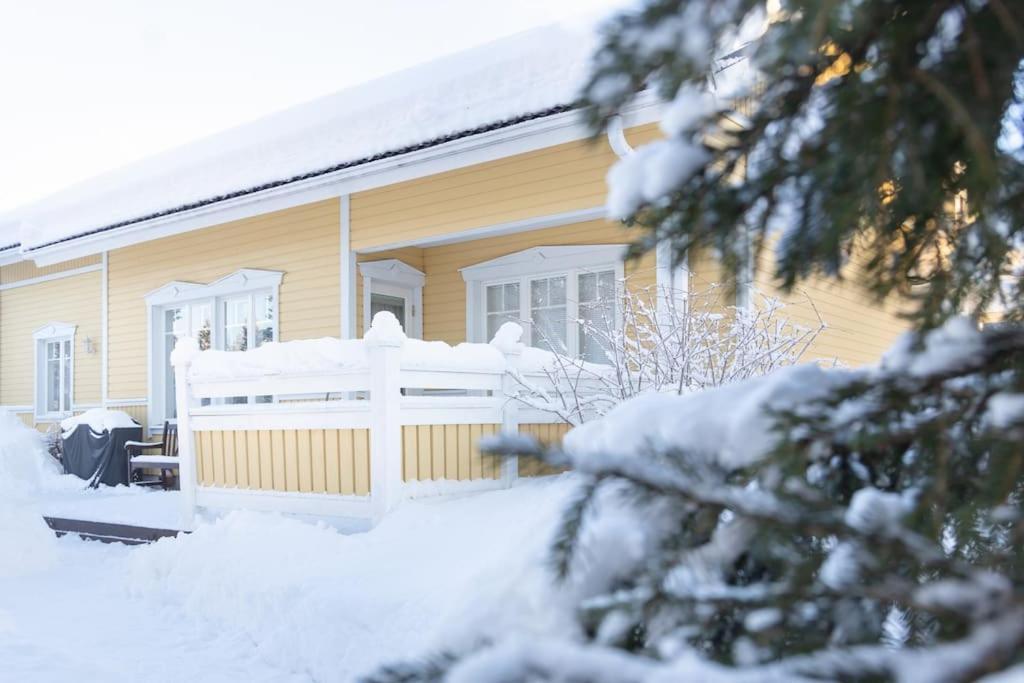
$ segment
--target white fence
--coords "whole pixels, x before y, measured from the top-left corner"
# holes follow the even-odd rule
[[[516,459],[498,461],[479,454],[476,443],[482,435],[560,423],[553,413],[527,408],[512,398],[517,383],[506,370],[520,366],[520,345],[465,344],[457,347],[406,339],[393,315],[378,314],[365,340],[290,342],[241,353],[199,352],[195,340],[180,338],[172,356],[176,378],[183,527],[193,529],[196,507],[250,509],[377,520],[403,497],[403,478],[472,481],[472,488],[507,487],[518,477]],[[254,397],[276,397],[270,402],[259,402]]]

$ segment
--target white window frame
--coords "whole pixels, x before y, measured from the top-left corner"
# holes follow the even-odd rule
[[[530,284],[533,280],[561,276],[566,276],[567,352],[574,357],[579,355],[578,330],[578,275],[585,273],[613,270],[617,284],[624,281],[624,258],[628,245],[620,244],[600,245],[541,246],[528,249],[460,269],[467,288],[467,340],[473,342],[489,342],[486,338],[486,288],[493,285],[519,283],[520,317],[524,330],[522,342],[530,345],[532,328],[531,321]],[[616,328],[621,329],[621,306],[616,302]]]
[[[255,295],[268,294],[273,297],[276,308],[272,341],[280,341],[281,311],[280,286],[284,272],[255,269],[242,269],[208,284],[174,281],[146,295],[147,315],[147,401],[150,431],[161,430],[169,412],[165,403],[165,386],[164,361],[169,350],[166,346],[167,340],[163,328],[163,316],[166,309],[208,303],[211,308],[211,349],[223,348],[223,302],[229,299],[241,296],[249,296],[250,320],[256,322]],[[248,348],[255,348],[255,324],[250,324],[248,331],[249,340]]]
[[[34,364],[33,411],[35,422],[49,422],[58,421],[72,414],[74,410],[75,346],[76,325],[62,322],[51,322],[33,332]],[[50,343],[62,343],[70,341],[69,366],[70,387],[68,387],[69,404],[64,410],[55,412],[49,411],[47,407],[46,380],[46,346]],[[65,372],[61,371],[61,383],[63,383]]]

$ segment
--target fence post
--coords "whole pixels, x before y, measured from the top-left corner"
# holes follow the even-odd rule
[[[197,484],[196,475],[194,439],[190,421],[190,410],[192,406],[192,399],[189,378],[189,369],[199,349],[197,339],[190,337],[179,337],[170,358],[175,374],[175,396],[177,412],[180,506],[181,527],[183,531],[192,531],[195,525],[196,491]]]
[[[370,430],[370,490],[375,519],[378,520],[398,502],[401,493],[402,473],[402,443],[400,373],[401,350],[405,340],[405,336],[395,316],[389,312],[378,312],[374,317],[370,328],[364,338],[366,344],[370,369],[370,407],[371,411]]]
[[[500,395],[502,402],[502,421],[501,434],[514,435],[519,434],[519,402],[514,397],[517,391],[518,383],[511,373],[519,371],[523,346],[520,341],[523,331],[517,323],[504,323],[490,343],[504,355],[506,370],[502,377]],[[518,458],[505,458],[502,462],[502,482],[507,489],[518,479]]]

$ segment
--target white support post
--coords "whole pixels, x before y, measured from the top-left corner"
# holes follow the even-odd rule
[[[195,355],[199,353],[198,340],[190,337],[177,338],[175,348],[171,355],[171,360],[175,373],[178,440],[180,504],[181,528],[185,531],[192,531],[195,525],[196,491],[197,483],[194,438],[190,422],[190,411],[192,407],[191,388],[189,382],[189,370]]]
[[[518,371],[520,365],[522,353],[521,344],[514,347],[507,347],[502,349],[506,363],[506,372],[502,378],[501,396],[503,400],[502,413],[502,424],[501,433],[507,435],[517,435],[519,431],[519,402],[514,398],[516,391],[516,380],[508,373]],[[503,484],[506,488],[511,487],[518,478],[518,458],[505,458],[502,463],[502,478]]]
[[[370,329],[365,336],[371,374],[370,385],[370,453],[371,497],[375,519],[379,520],[385,513],[394,508],[400,498],[402,478],[402,451],[400,373],[401,351],[405,336],[396,318],[390,312],[379,312],[374,318]]]

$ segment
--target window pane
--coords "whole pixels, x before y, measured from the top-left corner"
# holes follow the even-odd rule
[[[176,417],[175,379],[173,367],[170,362],[170,356],[176,342],[175,329],[184,319],[187,309],[181,308],[169,308],[164,311],[164,400],[166,419],[172,419]]]
[[[72,401],[71,398],[72,389],[71,366],[70,345],[70,341],[65,342],[65,355],[62,360],[63,385],[62,390],[62,402],[60,408],[62,412],[71,410]]]
[[[516,321],[520,319],[520,299],[518,283],[506,283],[508,284],[491,285],[486,287],[486,328],[485,332],[487,341],[492,339],[503,323],[511,321]]]
[[[370,309],[371,323],[373,318],[378,312],[385,311],[391,312],[396,318],[403,328],[406,322],[406,300],[402,297],[387,295],[379,293],[371,293]]]
[[[269,294],[256,296],[256,328],[255,345],[258,347],[264,343],[274,341],[276,318],[274,297]]]
[[[550,350],[560,353],[566,353],[567,347],[566,276],[558,276],[531,281],[531,346]]]
[[[46,373],[46,408],[47,412],[60,412],[60,363],[59,358],[47,360]],[[48,344],[48,347],[54,347],[59,354],[59,344]]]
[[[191,314],[190,335],[197,339],[200,350],[207,350],[211,348],[212,338],[212,305],[208,304],[194,304],[190,306]]]
[[[615,327],[615,280],[614,271],[603,271],[595,273],[583,273],[578,276],[579,294],[579,312],[578,341],[581,359],[592,362],[607,362],[605,348],[612,344]]]
[[[224,351],[245,351],[248,347],[249,312],[249,297],[224,300]]]

